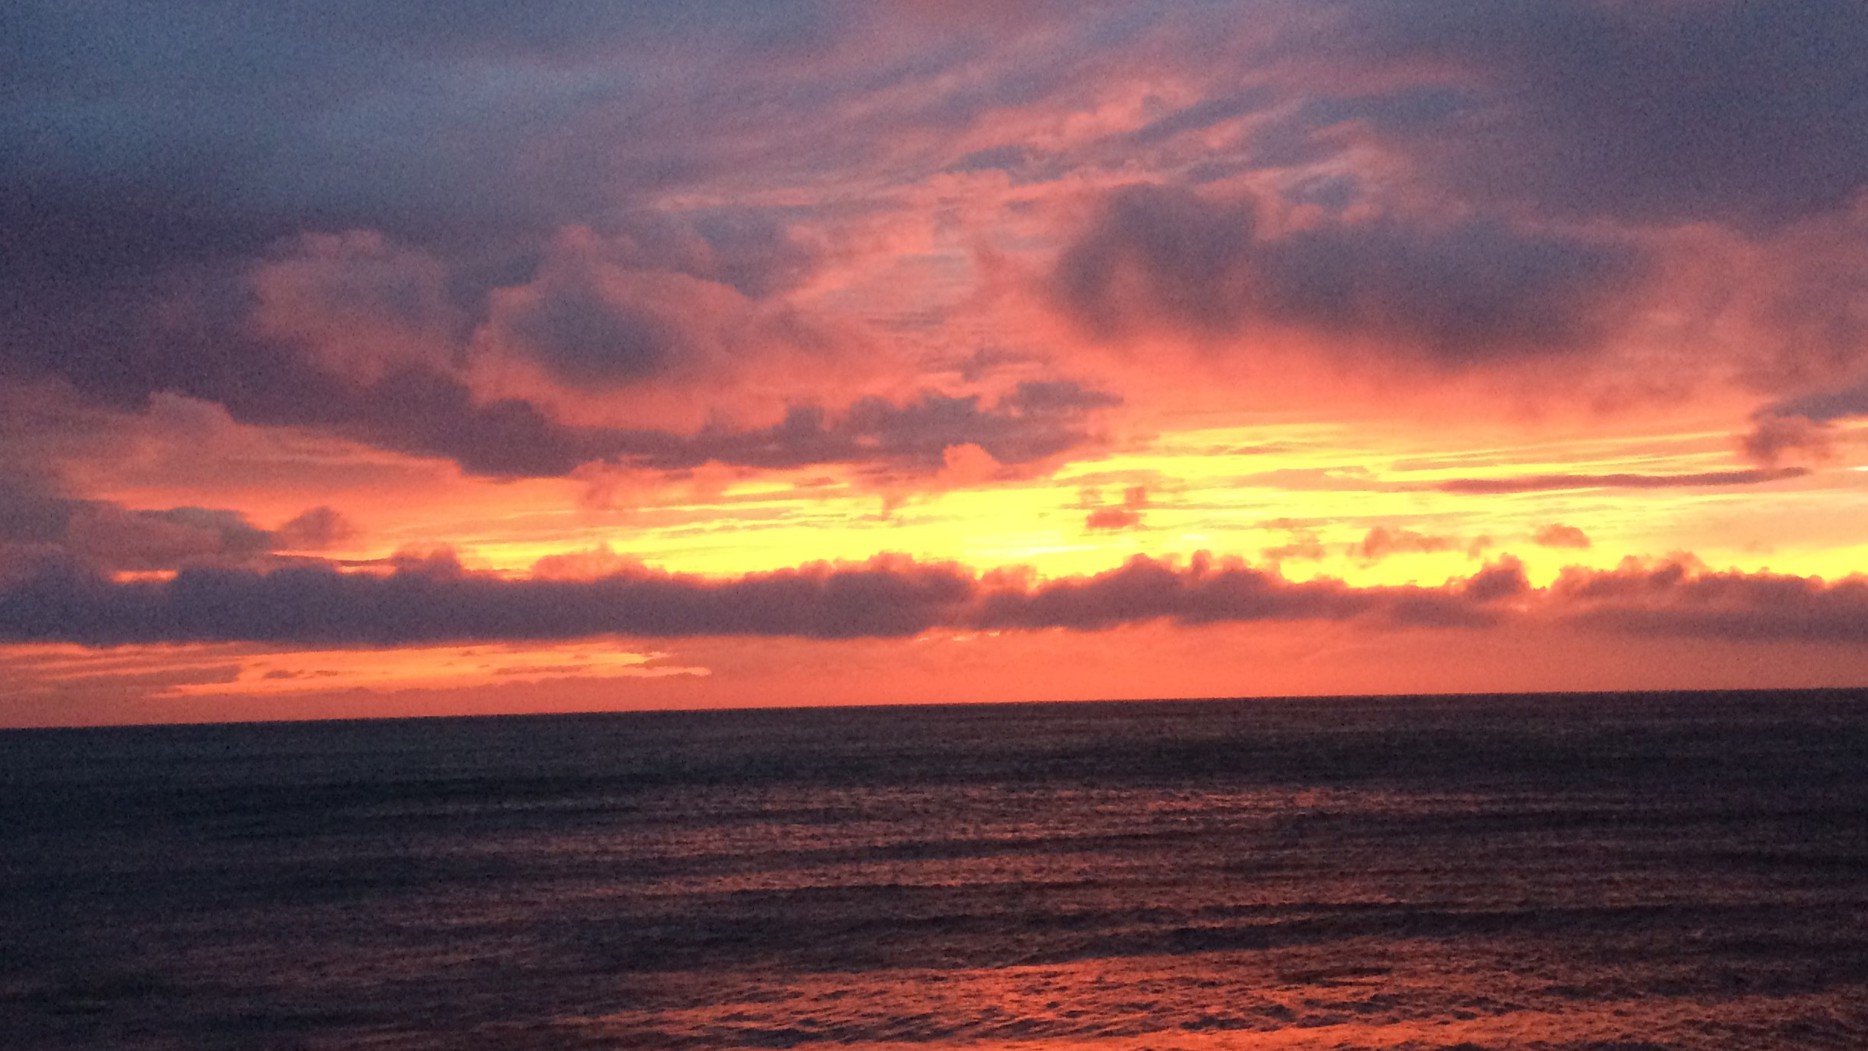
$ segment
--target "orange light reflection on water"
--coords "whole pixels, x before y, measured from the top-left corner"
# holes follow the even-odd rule
[[[1814,1036],[1825,1037],[1823,1019],[1845,1028],[1824,996],[1738,992],[1716,999],[1611,993],[1616,977],[1604,974],[1597,990],[1550,985],[1541,975],[1514,973],[1496,960],[1437,956],[1435,944],[1422,941],[1397,954],[1395,942],[1374,940],[1262,951],[1130,957],[986,969],[766,976],[669,975],[666,981],[704,986],[714,1002],[687,1010],[615,1013],[597,1018],[560,1020],[558,1028],[595,1041],[648,1030],[693,1046],[858,1046],[867,1051],[1326,1051],[1412,1051],[1447,1048],[1644,1047],[1654,1034],[1703,1034],[1703,1040],[1666,1045],[1688,1051],[1729,1049],[1731,1034],[1810,1024]],[[887,1034],[900,1036],[847,1044],[839,1033]]]

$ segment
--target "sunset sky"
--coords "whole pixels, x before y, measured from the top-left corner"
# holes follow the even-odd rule
[[[1362,693],[1868,684],[1868,327],[1868,7],[1857,0],[1275,0],[980,3],[970,0],[457,3],[13,0],[0,25],[0,725],[801,704]]]

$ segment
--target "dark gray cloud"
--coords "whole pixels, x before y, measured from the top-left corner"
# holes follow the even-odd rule
[[[0,593],[0,637],[16,640],[66,640],[94,644],[244,640],[276,643],[379,646],[465,640],[571,638],[617,633],[654,637],[769,635],[834,638],[911,636],[943,622],[974,593],[975,582],[954,567],[885,564],[848,568],[809,567],[716,583],[643,571],[587,581],[512,581],[461,572],[448,558],[432,558],[383,576],[339,573],[327,567],[286,568],[266,573],[220,569],[188,569],[165,583],[117,583],[70,568],[50,568]]]
[[[341,375],[324,367],[293,343],[261,338],[246,323],[247,306],[239,278],[215,274],[188,288],[187,309],[166,315],[161,305],[172,298],[165,282],[139,282],[133,291],[91,302],[63,297],[36,306],[29,316],[0,320],[0,358],[12,356],[15,366],[59,377],[88,399],[120,409],[141,411],[156,392],[172,392],[223,406],[235,421],[252,424],[313,427],[387,449],[453,459],[471,473],[500,476],[558,475],[606,454],[615,440],[556,422],[544,409],[525,399],[478,400],[465,381],[439,365],[415,361],[386,363],[376,376]]]
[[[180,0],[159,10],[120,0],[77,6],[22,0],[4,15],[6,105],[0,108],[0,215],[7,229],[5,262],[61,274],[119,273],[191,256],[248,252],[298,229],[371,228],[410,240],[487,241],[597,215],[635,193],[725,166],[739,142],[727,114],[745,115],[745,104],[724,108],[733,77],[756,81],[841,39],[850,32],[835,3],[785,11],[731,2],[683,5],[681,15],[649,5],[596,5],[574,1],[530,6],[522,18],[483,3],[439,18],[342,1],[235,11],[216,0]],[[615,151],[617,141],[655,145]]]
[[[517,266],[565,224],[633,227],[653,252],[658,201],[672,191],[723,203],[681,206],[720,257],[703,264],[708,274],[756,297],[796,283],[807,247],[772,233],[799,205],[750,202],[758,190],[900,176],[903,133],[928,132],[937,143],[909,160],[922,173],[939,170],[964,152],[937,142],[997,112],[1065,89],[1084,73],[1084,51],[1034,45],[1044,19],[943,17],[917,6],[822,0],[776,6],[724,0],[669,6],[561,0],[515,12],[477,3],[437,16],[339,0],[235,10],[221,0],[178,0],[159,9],[122,0],[75,6],[24,0],[6,8],[0,63],[0,268],[40,280],[102,281],[158,271],[181,262],[245,257],[298,232],[369,229],[454,259]],[[1134,33],[1085,27],[1114,49]]]
[[[797,223],[811,215],[809,208],[764,208],[721,206],[678,216],[646,209],[603,220],[596,228],[611,246],[614,258],[620,263],[646,269],[669,270],[727,285],[755,300],[793,289],[814,274],[824,261],[828,246],[798,230]]]
[[[1728,0],[1672,3],[1559,3],[1528,0],[1340,0],[1327,6],[1334,19],[1312,41],[1319,79],[1336,63],[1368,64],[1440,81],[1445,112],[1429,122],[1385,119],[1388,94],[1348,100],[1345,110],[1363,113],[1389,142],[1422,163],[1439,185],[1472,198],[1514,202],[1546,212],[1637,219],[1773,223],[1837,209],[1868,183],[1868,7],[1853,0],[1796,0],[1767,4]]]
[[[1827,423],[1839,420],[1868,416],[1868,381],[1846,387],[1784,400],[1766,408],[1765,414],[1784,417],[1801,417],[1817,423]]]
[[[319,301],[276,303],[256,299],[276,286],[255,286],[244,267],[208,267],[134,280],[93,296],[76,287],[25,297],[17,310],[0,313],[0,370],[59,377],[93,402],[140,411],[153,393],[170,392],[221,405],[239,423],[315,427],[387,449],[456,460],[468,472],[498,476],[561,475],[588,461],[657,451],[681,439],[653,433],[565,424],[549,408],[528,398],[479,395],[449,358],[465,354],[465,333],[438,302],[432,274],[397,271],[394,260],[368,259],[365,273],[344,270],[352,260],[339,258],[302,297]],[[694,378],[736,350],[711,330],[709,292],[743,315],[751,309],[736,291],[666,270],[647,281],[651,294],[610,299],[572,280],[509,311],[515,349],[581,386],[650,380],[671,372]],[[358,305],[389,304],[378,316],[314,316],[334,297]],[[767,327],[808,345],[809,326],[789,324],[782,313]],[[309,316],[316,332],[301,332]]]
[[[454,458],[470,471],[505,476],[566,474],[584,463],[602,461],[657,470],[682,470],[710,463],[778,469],[847,462],[880,471],[938,472],[949,447],[976,443],[1002,464],[1023,465],[1094,446],[1101,440],[1092,426],[1093,411],[1118,400],[1105,393],[1080,388],[1078,401],[1025,400],[1026,383],[990,405],[976,395],[953,396],[930,392],[902,404],[871,395],[835,411],[814,405],[794,406],[780,422],[764,428],[742,429],[711,426],[694,433],[573,426],[556,423],[529,402],[514,400],[475,405],[463,385],[434,374],[409,371],[362,391],[350,425],[358,436],[377,444]]]
[[[1445,225],[1385,219],[1327,223],[1274,236],[1263,234],[1252,201],[1212,200],[1182,189],[1135,185],[1113,192],[1092,224],[1061,254],[1050,281],[1055,299],[1067,314],[1100,338],[1119,340],[1166,330],[1212,341],[1249,332],[1256,326],[1284,326],[1404,348],[1449,365],[1475,364],[1589,347],[1604,335],[1644,271],[1641,253],[1626,244],[1563,234],[1521,231],[1494,221],[1472,220]]]
[[[493,639],[535,640],[621,634],[654,637],[761,635],[819,638],[905,637],[938,627],[975,630],[1046,629],[1097,630],[1162,619],[1188,624],[1269,620],[1344,619],[1367,616],[1399,625],[1475,625],[1496,619],[1489,605],[1508,593],[1474,581],[1454,588],[1353,589],[1337,581],[1295,582],[1236,563],[1199,558],[1186,568],[1139,557],[1115,571],[1026,588],[991,583],[957,567],[886,559],[859,566],[817,565],[720,581],[633,569],[592,580],[510,579],[464,572],[446,551],[405,561],[391,574],[341,573],[327,566],[304,565],[263,572],[228,568],[186,568],[167,581],[114,582],[69,564],[49,564],[0,591],[0,639],[112,645],[130,643],[232,641],[325,645],[389,645]]]
[[[1247,115],[1285,117],[1184,166],[1280,167],[1339,155],[1345,124],[1368,126],[1444,194],[1570,214],[1703,219],[1776,218],[1834,209],[1864,184],[1868,18],[1853,0],[1634,4],[1456,0],[1023,5],[1020,14],[933,15],[930,6],[821,0],[776,6],[722,0],[670,6],[558,0],[516,12],[480,2],[439,15],[339,0],[235,10],[220,0],[68,4],[22,0],[7,6],[0,55],[0,222],[8,271],[100,275],[205,255],[244,254],[304,229],[370,228],[422,245],[505,242],[628,210],[663,190],[825,174],[1029,165],[1030,143],[955,136],[1017,106],[1089,107],[1085,85],[1145,68],[1199,88],[1198,95],[1098,149],[1128,158]],[[902,132],[926,137],[918,151],[901,147]]]
[[[949,447],[976,443],[1001,464],[1024,465],[1097,444],[1101,439],[1091,426],[1096,411],[1120,403],[1119,397],[1068,381],[1025,381],[988,405],[977,395],[955,396],[929,392],[902,404],[879,397],[864,397],[836,414],[816,406],[793,408],[783,421],[768,428],[746,431],[711,428],[692,436],[634,434],[621,440],[617,456],[638,465],[662,469],[694,467],[709,461],[757,467],[786,468],[820,463],[851,462],[922,471],[939,470]]]
[[[274,530],[262,529],[237,511],[197,507],[137,509],[107,501],[66,497],[33,480],[0,478],[0,571],[15,577],[45,565],[72,564],[100,572],[165,570],[204,565],[234,566],[278,563],[277,553],[325,548],[351,534],[352,526],[341,514],[327,507],[312,508]]]
[[[1002,574],[978,575],[956,566],[885,557],[861,565],[814,565],[723,580],[669,574],[636,566],[593,579],[512,579],[464,571],[447,550],[399,560],[394,573],[343,573],[328,565],[308,563],[267,570],[196,566],[163,580],[116,581],[68,562],[47,562],[0,585],[0,640],[118,644],[247,641],[273,644],[386,646],[469,641],[565,639],[617,634],[651,638],[757,635],[827,639],[908,637],[930,630],[1097,631],[1158,621],[1187,625],[1305,621],[1354,622],[1377,628],[1481,629],[1506,625],[1566,624],[1607,633],[1753,641],[1796,641],[1856,645],[1868,643],[1868,581],[1856,576],[1830,584],[1814,578],[1709,571],[1691,562],[1625,566],[1609,572],[1572,567],[1547,589],[1533,588],[1516,559],[1504,558],[1440,587],[1353,587],[1331,578],[1296,582],[1240,562],[1199,556],[1186,565],[1140,557],[1104,574],[1030,584]]]
[[[1710,572],[1684,561],[1649,566],[1630,562],[1612,572],[1567,571],[1551,588],[1574,622],[1614,633],[1687,637],[1720,640],[1868,644],[1868,578],[1853,576],[1835,582],[1766,573]]]
[[[813,320],[781,299],[758,300],[726,281],[730,278],[754,288],[782,285],[814,267],[812,253],[782,240],[783,231],[766,230],[768,254],[735,259],[741,245],[715,245],[691,226],[664,221],[650,225],[653,237],[620,232],[602,236],[579,226],[560,232],[532,282],[490,292],[485,321],[473,339],[477,353],[513,356],[534,362],[569,387],[615,391],[638,389],[662,381],[706,380],[723,387],[739,379],[750,362],[780,358],[804,359],[821,368],[836,368],[866,347],[841,328]],[[782,259],[793,246],[799,248],[790,264]]]
[[[223,406],[234,420],[250,424],[312,427],[378,447],[453,460],[470,473],[497,477],[560,476],[594,460],[673,470],[715,461],[742,466],[781,467],[846,462],[893,470],[938,471],[947,446],[977,443],[1004,464],[1028,464],[1097,442],[1091,419],[1121,398],[1068,380],[1025,380],[995,401],[929,392],[903,404],[868,396],[836,409],[799,404],[779,423],[762,429],[707,428],[694,433],[565,423],[548,407],[524,397],[483,398],[445,361],[423,360],[420,355],[377,361],[371,371],[333,370],[320,360],[318,349],[253,332],[242,282],[211,273],[189,289],[188,310],[167,313],[135,295],[88,304],[73,302],[57,321],[42,316],[6,332],[0,359],[10,350],[20,365],[58,376],[93,400],[124,409],[141,410],[155,392],[172,392]],[[671,369],[687,337],[672,308],[662,313],[670,339],[655,331],[641,344],[608,341],[622,330],[598,321],[604,340],[572,324],[556,338],[580,340],[578,352],[609,356],[585,361],[570,372]],[[597,313],[626,328],[634,322],[606,307]]]
[[[1062,628],[1096,630],[1161,619],[1193,624],[1233,621],[1293,619],[1347,619],[1368,612],[1376,603],[1375,593],[1360,593],[1334,580],[1293,584],[1276,575],[1238,564],[1216,565],[1202,558],[1186,569],[1138,556],[1120,568],[1090,577],[1052,581],[1026,591],[998,590],[985,595],[971,624],[990,630]]]
[[[590,283],[581,283],[555,292],[521,308],[507,322],[514,344],[569,383],[606,385],[643,381],[667,374],[680,363],[703,361],[711,354],[680,313],[660,308],[653,302],[621,302]]]
[[[581,464],[616,454],[627,438],[620,433],[560,423],[534,402],[512,397],[479,402],[463,381],[438,371],[413,366],[395,370],[373,383],[351,383],[287,360],[275,360],[270,370],[255,370],[240,387],[188,383],[181,392],[225,405],[234,419],[248,423],[316,426],[379,447],[455,460],[467,472],[500,477],[565,475]]]

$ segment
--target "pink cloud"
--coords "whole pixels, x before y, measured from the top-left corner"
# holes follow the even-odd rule
[[[283,243],[250,270],[248,277],[256,302],[250,323],[258,336],[294,346],[323,368],[349,379],[369,384],[398,366],[444,366],[451,357],[461,319],[447,296],[447,267],[422,251],[394,245],[380,233],[360,230],[339,234],[307,234]]]
[[[1085,522],[1085,528],[1092,531],[1114,531],[1135,528],[1143,523],[1143,512],[1149,502],[1146,486],[1131,486],[1124,490],[1122,502],[1119,506],[1097,506],[1092,508]]]
[[[1591,546],[1591,541],[1584,531],[1576,527],[1558,523],[1545,526],[1537,530],[1533,536],[1533,542],[1540,546],[1554,548],[1586,549]]]

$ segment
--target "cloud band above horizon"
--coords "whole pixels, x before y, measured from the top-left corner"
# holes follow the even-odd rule
[[[69,565],[43,568],[0,589],[0,641],[112,645],[243,641],[287,645],[388,647],[449,642],[565,640],[610,635],[660,639],[718,636],[761,636],[818,639],[907,638],[931,631],[1096,631],[1157,621],[1189,625],[1267,621],[1352,621],[1380,628],[1488,628],[1509,621],[1546,619],[1638,634],[1868,644],[1868,580],[1858,576],[1835,582],[1765,573],[1714,572],[1681,560],[1645,566],[1631,560],[1615,570],[1568,569],[1547,587],[1533,587],[1509,556],[1441,586],[1352,586],[1328,577],[1297,582],[1240,561],[1199,555],[1186,565],[1139,556],[1103,574],[1037,582],[1013,570],[979,574],[956,565],[887,557],[855,565],[822,563],[722,580],[633,568],[590,579],[512,578],[469,572],[444,553],[382,575],[308,564],[265,571],[187,568],[167,579],[118,581]]]

